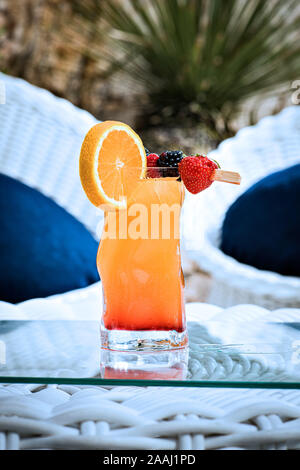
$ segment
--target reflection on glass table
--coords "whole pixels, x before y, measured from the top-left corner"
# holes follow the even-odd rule
[[[188,347],[176,350],[169,351],[149,352],[141,352],[137,353],[127,352],[123,353],[118,351],[101,350],[100,359],[100,375],[105,379],[123,379],[146,380],[186,380],[188,375]]]
[[[103,384],[172,385],[184,386],[247,387],[300,388],[300,323],[287,323],[227,321],[188,322],[189,348],[167,351],[148,352],[142,351],[137,353],[100,350],[100,324],[94,321],[45,321],[0,321],[0,382]]]

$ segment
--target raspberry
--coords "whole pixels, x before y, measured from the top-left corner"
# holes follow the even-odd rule
[[[159,158],[160,157],[156,154],[152,153],[147,155],[147,177],[152,178],[158,178],[161,176],[158,168],[157,167],[157,162]]]
[[[179,171],[184,184],[188,191],[193,194],[197,194],[207,188],[211,185],[213,181],[212,177],[215,170],[219,167],[217,163],[205,156],[198,155],[196,156],[188,156],[182,159],[182,160],[179,164]]]
[[[169,169],[161,170],[161,176],[166,177],[179,177],[178,166],[178,165],[183,158],[183,152],[178,150],[173,150],[175,151],[166,151],[160,154],[159,160],[157,162],[157,166],[162,167],[172,167]]]

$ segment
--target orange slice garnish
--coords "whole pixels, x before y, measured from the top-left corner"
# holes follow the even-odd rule
[[[82,144],[79,163],[81,183],[86,194],[90,201],[96,206],[106,210],[126,207],[126,200],[133,192],[138,180],[144,177],[146,173],[147,161],[143,144],[139,136],[127,125],[123,123],[115,121],[105,121],[92,127],[86,135]]]

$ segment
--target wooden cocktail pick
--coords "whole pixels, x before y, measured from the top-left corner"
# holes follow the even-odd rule
[[[212,177],[213,181],[217,181],[240,185],[241,180],[241,177],[239,173],[231,171],[228,171],[220,169],[216,169],[213,174]]]

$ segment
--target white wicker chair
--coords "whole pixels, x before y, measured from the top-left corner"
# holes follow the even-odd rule
[[[157,449],[189,449],[260,448],[275,449],[300,448],[300,391],[230,390],[116,387],[2,385],[0,389],[0,449]],[[6,105],[0,104],[0,171],[18,179],[50,196],[84,223],[94,234],[101,215],[86,199],[80,186],[77,169],[77,159],[82,138],[95,119],[84,111],[79,110],[64,100],[56,98],[46,91],[38,89],[21,80],[0,74],[0,80],[6,87]],[[90,290],[94,290],[98,286],[92,286],[78,299],[77,294],[65,294],[65,305],[66,319],[71,314],[70,307],[80,309],[87,305]],[[13,311],[18,319],[23,317],[18,307],[2,303],[1,318],[11,318]],[[25,302],[28,311],[40,319],[46,312],[36,300]],[[240,170],[239,166],[228,162],[228,166]],[[236,196],[226,197],[227,204]],[[206,312],[216,307],[206,306]]]
[[[67,101],[56,97],[47,91],[31,85],[23,80],[0,73],[0,81],[5,89],[6,100],[4,104],[0,104],[0,172],[6,174],[23,182],[28,185],[37,189],[53,199],[88,227],[95,235],[98,224],[102,217],[102,212],[90,204],[83,191],[80,182],[78,168],[78,161],[81,144],[84,136],[90,127],[97,122],[88,112],[77,108]]]
[[[272,309],[283,307],[300,307],[300,278],[285,276],[273,272],[263,271],[241,263],[223,253],[219,248],[220,231],[223,219],[227,209],[238,196],[254,183],[268,174],[300,162],[300,106],[292,106],[285,109],[278,115],[262,119],[257,125],[240,130],[235,137],[224,141],[217,150],[210,153],[211,157],[218,161],[223,168],[239,171],[242,177],[242,183],[240,187],[216,183],[208,190],[195,197],[187,197],[184,220],[185,247],[189,250],[191,257],[195,259],[203,270],[208,272],[212,278],[211,291],[206,301],[223,307],[245,303],[260,305]]]

